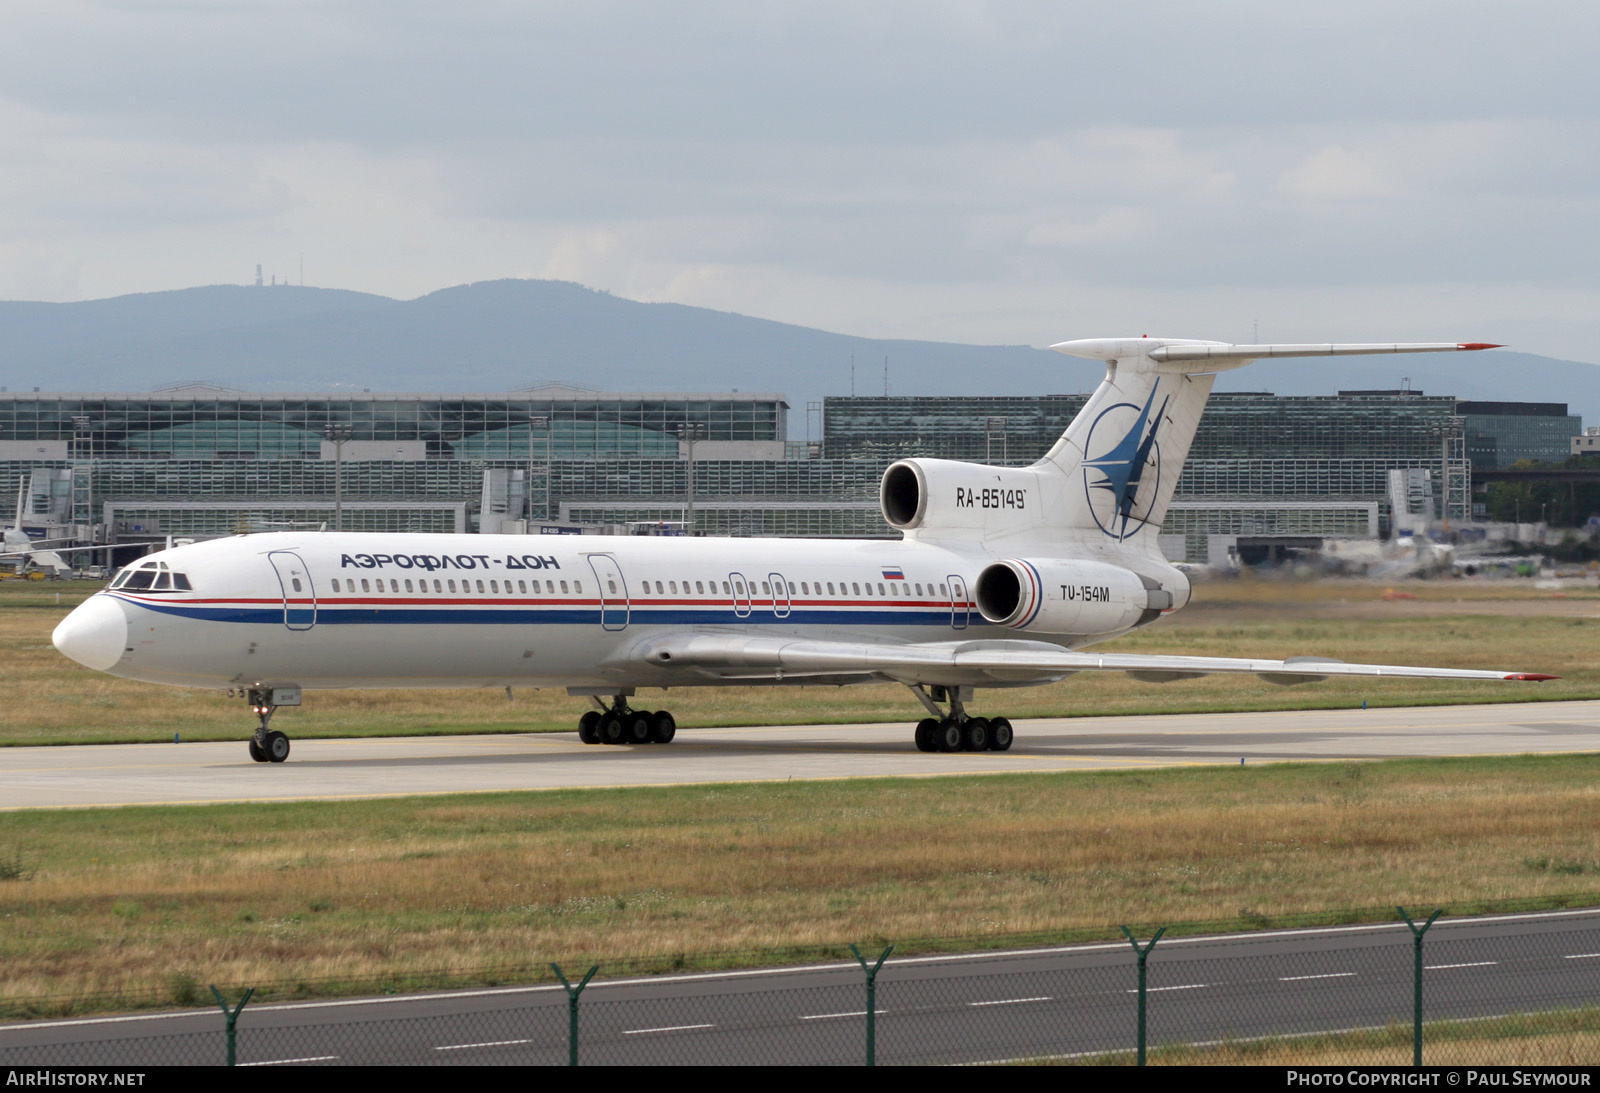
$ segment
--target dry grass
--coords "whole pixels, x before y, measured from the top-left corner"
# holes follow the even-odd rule
[[[1600,1010],[1583,1009],[1483,1019],[1424,1023],[1423,1061],[1426,1066],[1591,1066],[1600,1051]],[[1164,1045],[1147,1051],[1148,1064],[1162,1066],[1238,1066],[1313,1067],[1326,1066],[1411,1067],[1414,1049],[1411,1026],[1393,1025],[1385,1028],[1303,1036],[1259,1038],[1204,1045]],[[1055,1060],[1051,1063],[1075,1065],[1129,1065],[1136,1060],[1135,1052],[1115,1052]]]
[[[574,966],[636,957],[658,966],[765,959],[888,937],[907,949],[1011,943],[1027,938],[1103,935],[1114,925],[1189,922],[1264,924],[1313,908],[1444,906],[1457,913],[1492,900],[1554,905],[1600,897],[1600,758],[1558,757],[1054,775],[541,793],[481,797],[0,815],[0,844],[23,858],[25,874],[0,883],[0,1000],[12,1012],[50,1010],[54,998],[172,1001],[195,983],[275,986],[275,994],[526,976],[552,958]]]
[[[1410,583],[1419,600],[1383,600],[1384,587],[1348,581],[1276,582],[1245,579],[1199,585],[1196,604],[1159,625],[1100,647],[1110,650],[1274,657],[1313,652],[1349,660],[1531,670],[1563,675],[1559,682],[1530,686],[1414,681],[1342,681],[1283,689],[1250,677],[1213,677],[1164,686],[1144,684],[1115,673],[1083,674],[1049,687],[980,694],[980,708],[1012,717],[1306,708],[1567,699],[1600,697],[1600,669],[1590,654],[1600,630],[1600,594],[1576,590],[1559,599],[1524,582]],[[186,739],[240,739],[254,726],[242,703],[217,692],[176,689],[120,680],[78,667],[51,648],[48,634],[65,611],[99,586],[0,582],[0,744],[155,741],[180,733]],[[279,711],[279,725],[296,737],[423,733],[569,731],[587,704],[557,691],[520,690],[510,702],[502,691],[394,691],[313,692],[304,708]],[[693,688],[640,694],[639,706],[669,705],[683,726],[914,720],[921,712],[902,687],[879,685],[845,688]]]

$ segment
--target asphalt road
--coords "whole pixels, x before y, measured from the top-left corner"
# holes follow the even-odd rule
[[[1600,701],[1384,709],[1018,720],[1016,745],[1007,753],[920,754],[912,745],[910,724],[711,729],[683,728],[673,744],[632,747],[584,746],[574,733],[295,741],[291,758],[284,764],[256,764],[247,757],[244,728],[239,742],[0,749],[0,810],[144,804],[347,798],[485,791],[1002,772],[1079,770],[1278,761],[1600,751]]]
[[[1131,946],[1118,942],[974,956],[887,960],[877,980],[877,1061],[884,1063],[980,1062],[1131,1050],[1135,1044],[1137,970]],[[1162,940],[1149,956],[1149,1035],[1151,1044],[1198,1044],[1356,1029],[1408,1028],[1412,1010],[1413,944],[1407,925],[1395,924]],[[854,963],[828,966],[591,982],[580,998],[580,1059],[587,1064],[853,1064],[864,1060],[866,996],[864,971]],[[238,1057],[244,1064],[561,1064],[567,1060],[568,1008],[561,986],[248,1007],[239,1021]],[[1440,921],[1425,935],[1424,1014],[1430,1022],[1593,1005],[1600,996],[1600,909]],[[212,1010],[0,1026],[0,1066],[220,1063],[225,1049],[221,1014]],[[1356,1055],[1347,1062],[1409,1062],[1408,1037],[1382,1057]]]

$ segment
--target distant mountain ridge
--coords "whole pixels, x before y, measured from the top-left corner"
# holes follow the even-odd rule
[[[355,291],[287,286],[210,286],[73,303],[0,302],[0,381],[13,391],[136,392],[184,380],[202,380],[249,391],[396,391],[490,393],[561,381],[609,391],[710,392],[733,389],[784,392],[798,410],[809,401],[850,392],[852,355],[858,394],[882,393],[884,357],[888,358],[891,393],[947,395],[1056,393],[1091,390],[1102,374],[1098,365],[1027,346],[986,346],[857,337],[686,305],[637,302],[563,281],[501,280],[450,287],[407,302]],[[1409,376],[1411,388],[1468,399],[1563,402],[1590,421],[1600,419],[1600,366],[1501,350],[1482,353],[1350,358],[1336,362],[1265,361],[1219,377],[1217,390],[1270,391],[1284,395],[1331,394],[1340,389],[1395,389]],[[1062,339],[1116,331],[1062,330]]]

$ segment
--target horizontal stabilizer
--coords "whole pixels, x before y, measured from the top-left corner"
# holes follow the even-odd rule
[[[1469,351],[1501,347],[1491,343],[1331,343],[1325,344],[1187,345],[1170,345],[1152,350],[1148,356],[1158,361],[1195,360],[1252,360],[1269,358],[1390,354],[1431,352]]]

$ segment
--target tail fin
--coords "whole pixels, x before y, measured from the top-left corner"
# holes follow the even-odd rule
[[[1419,343],[1291,345],[1239,345],[1191,340],[1143,337],[1135,339],[1095,339],[1065,342],[1050,347],[1065,354],[1107,361],[1107,375],[1064,434],[1033,470],[1066,478],[1062,507],[1053,521],[1058,528],[1097,532],[1118,543],[1133,541],[1154,549],[1154,536],[1164,520],[1217,373],[1266,357],[1317,356],[1468,350],[1497,347],[1487,343]]]

